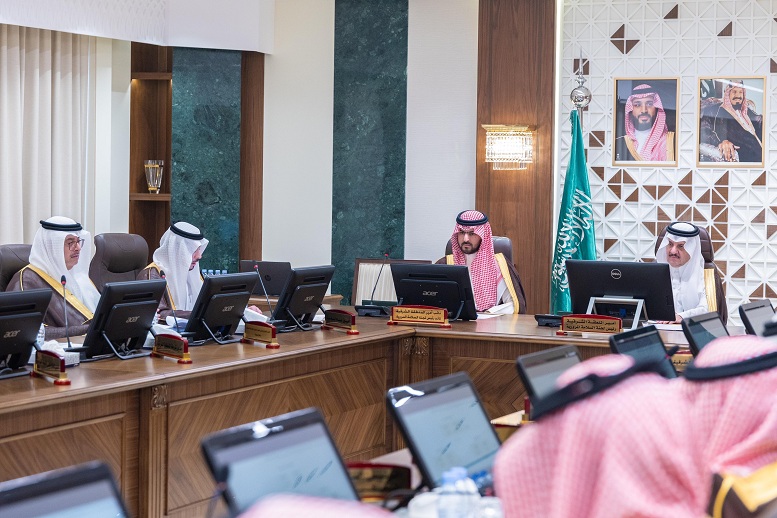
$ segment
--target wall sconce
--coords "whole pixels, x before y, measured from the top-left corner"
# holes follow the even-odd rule
[[[533,157],[533,128],[523,125],[485,125],[481,125],[486,131],[486,154],[485,161],[492,164],[493,170],[526,170]]]

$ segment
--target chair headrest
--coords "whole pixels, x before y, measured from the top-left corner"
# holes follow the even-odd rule
[[[705,267],[711,267],[714,260],[714,251],[709,234],[706,228],[699,226],[699,236],[701,247],[701,252],[705,263]],[[654,252],[658,252],[657,251],[666,233],[666,226],[659,233],[655,245]]]
[[[7,244],[0,246],[0,291],[4,291],[14,274],[24,267],[29,263],[29,258],[31,247],[29,244]]]
[[[95,255],[90,264],[89,275],[96,287],[101,291],[105,283],[118,281],[135,280],[137,274],[148,265],[148,246],[144,238],[136,234],[113,233],[97,234],[94,239],[95,243]]]

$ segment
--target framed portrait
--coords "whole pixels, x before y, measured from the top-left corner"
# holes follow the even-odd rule
[[[613,138],[612,161],[613,166],[648,166],[659,165],[671,167],[677,167],[677,143],[679,84],[679,78],[614,78]]]
[[[764,76],[756,77],[751,76],[727,77],[699,77],[698,99],[697,167],[738,168],[763,168],[764,160],[765,95],[766,80]]]

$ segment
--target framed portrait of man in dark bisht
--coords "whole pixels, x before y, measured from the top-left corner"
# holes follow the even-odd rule
[[[717,77],[699,77],[698,130],[697,167],[738,168],[763,168],[765,148],[764,144],[766,79],[762,76],[758,77]]]
[[[614,87],[613,136],[612,165],[617,166],[656,166],[677,167],[677,140],[679,85],[679,78],[616,78]]]

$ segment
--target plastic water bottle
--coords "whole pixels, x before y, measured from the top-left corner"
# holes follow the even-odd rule
[[[45,327],[43,323],[41,323],[36,339],[36,346],[40,348],[44,345],[45,341]]]
[[[468,518],[474,516],[478,501],[480,497],[478,493],[475,483],[468,477],[465,469],[461,467],[456,467],[450,469],[443,473],[442,484],[439,492],[437,509],[439,518]]]

